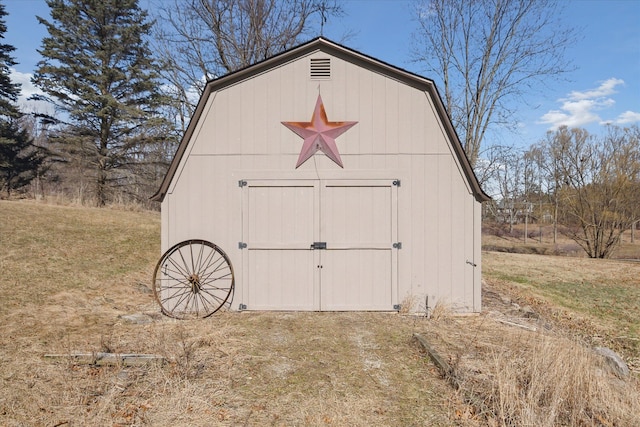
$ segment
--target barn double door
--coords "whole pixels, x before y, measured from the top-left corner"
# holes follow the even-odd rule
[[[243,304],[250,310],[312,310],[335,311],[360,310],[392,310],[397,301],[397,187],[392,180],[266,180],[262,181],[247,181],[243,188],[243,270]]]

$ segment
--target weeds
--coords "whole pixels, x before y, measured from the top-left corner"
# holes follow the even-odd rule
[[[399,314],[406,315],[414,312],[415,307],[418,302],[418,298],[417,295],[412,294],[408,294],[402,301],[400,305],[400,307]]]
[[[640,319],[637,315],[637,308],[640,303],[640,289],[637,285],[640,274],[640,264],[622,261],[515,254],[485,253],[483,260],[483,276],[502,292],[510,293],[521,298],[524,303],[535,306],[544,315],[557,326],[573,330],[593,345],[605,345],[624,355],[628,359],[640,359]],[[625,339],[614,339],[621,336]]]
[[[160,316],[146,285],[159,254],[159,217],[152,213],[0,201],[0,231],[2,238],[0,301],[0,425],[327,425],[526,425],[522,420],[538,425],[636,425],[638,387],[636,379],[622,381],[608,375],[594,356],[580,342],[555,336],[513,330],[484,316],[458,318],[445,303],[430,309],[431,319],[375,313],[220,313],[206,320],[177,322]],[[461,401],[462,392],[456,392],[441,379],[409,339],[417,331],[430,336],[452,363],[463,388],[481,396],[489,411],[483,413]],[[42,359],[45,353],[66,353],[79,350],[161,354],[168,363],[141,367],[77,365],[68,361],[57,364]],[[578,281],[589,273],[583,264],[560,265],[551,260],[543,266],[526,257],[520,266],[510,258],[489,259],[488,265],[495,275],[505,269],[517,277],[537,276],[539,280],[513,286],[533,286],[560,272]],[[629,287],[638,277],[605,264],[598,264],[615,287]],[[151,314],[152,323],[130,324],[120,316],[137,312]],[[632,329],[614,337],[634,337]],[[631,295],[624,288],[615,298]]]
[[[519,338],[520,347],[515,349],[510,346],[493,352],[489,371],[490,385],[486,390],[485,397],[490,404],[498,424],[504,426],[534,425],[539,426],[576,425],[632,425],[638,421],[637,416],[640,412],[640,405],[637,399],[637,392],[632,383],[625,383],[605,373],[598,358],[582,344],[566,339],[555,339],[545,336],[539,336],[532,340]]]
[[[604,360],[581,342],[571,338],[538,332],[532,332],[499,325],[485,318],[465,318],[425,323],[425,335],[431,336],[430,343],[437,349],[439,356],[447,358],[460,400],[469,404],[473,409],[457,417],[479,421],[494,426],[532,426],[549,427],[561,425],[573,426],[590,425],[619,426],[635,426],[640,422],[639,384],[636,378],[619,379],[606,368]],[[472,330],[473,334],[461,333],[460,328]]]
[[[451,306],[447,303],[442,300],[438,300],[435,305],[428,314],[429,318],[435,321],[442,320],[451,317],[453,313]]]

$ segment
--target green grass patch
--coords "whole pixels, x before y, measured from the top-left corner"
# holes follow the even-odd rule
[[[496,274],[494,277],[508,282],[521,284],[523,285],[527,285],[530,283],[530,279],[528,277],[512,275],[510,274]]]
[[[547,294],[554,297],[567,307],[593,314],[599,317],[605,317],[614,320],[628,321],[634,322],[637,318],[632,312],[638,308],[637,304],[640,299],[640,287],[636,288],[620,286],[608,286],[596,283],[580,283],[558,282],[542,284],[537,287]]]
[[[564,257],[485,252],[483,259],[483,274],[486,280],[502,281],[518,287],[523,294],[543,298],[548,304],[573,312],[595,324],[608,334],[605,339],[632,353],[634,357],[640,357],[640,318],[637,313],[640,306],[640,263],[623,261]],[[602,331],[584,331],[598,334]]]
[[[545,296],[565,307],[587,316],[595,318],[616,328],[621,336],[639,337],[640,325],[637,313],[640,301],[640,286],[636,287],[609,285],[598,283],[587,283],[555,282],[539,284],[536,288]],[[637,340],[631,340],[632,346],[639,350]]]

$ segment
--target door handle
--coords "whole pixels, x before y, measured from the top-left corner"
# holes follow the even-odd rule
[[[315,242],[311,244],[310,248],[313,249],[326,249],[326,242]]]

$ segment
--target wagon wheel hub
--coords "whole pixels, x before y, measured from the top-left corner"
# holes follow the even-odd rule
[[[191,287],[193,293],[199,293],[201,288],[201,284],[199,276],[197,273],[192,273],[188,278],[188,282],[190,283]]]

